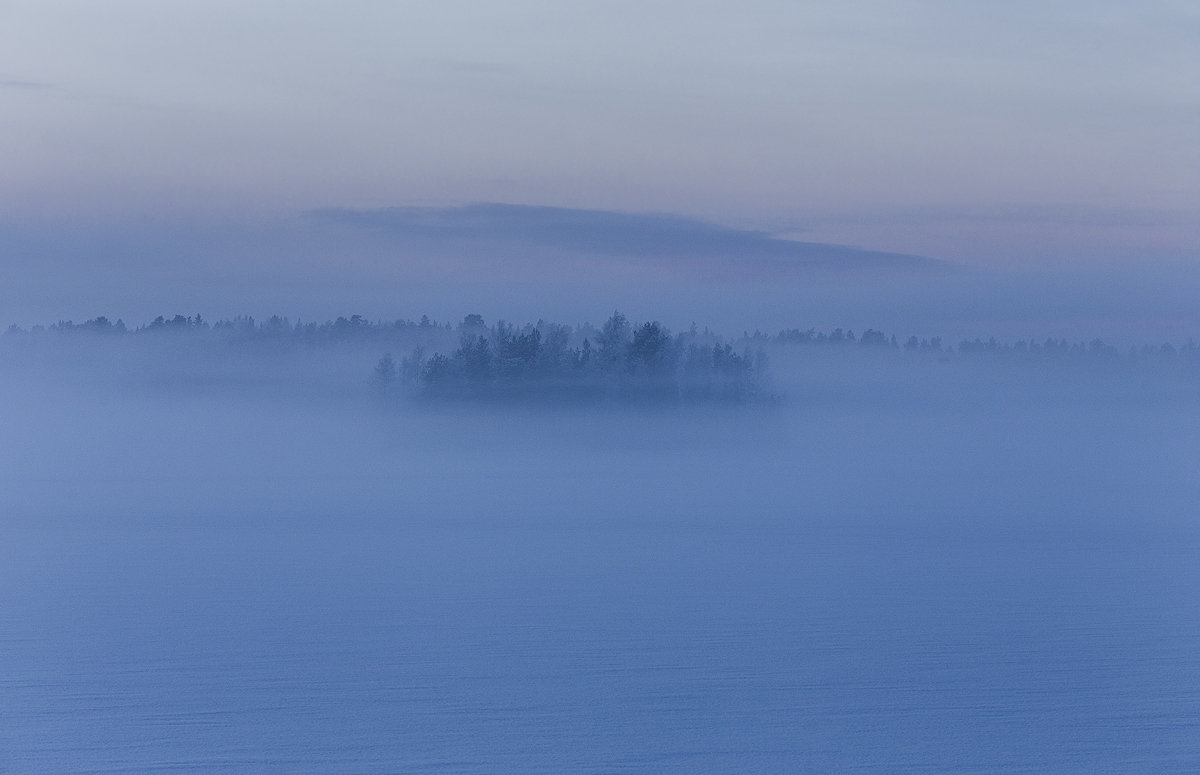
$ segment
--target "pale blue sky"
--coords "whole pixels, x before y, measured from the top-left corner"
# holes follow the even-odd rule
[[[686,215],[735,226],[981,264],[1144,254],[1186,258],[1195,252],[1200,214],[1200,5],[1183,1],[954,3],[917,0],[890,2],[464,2],[134,1],[0,0],[0,206],[10,217],[126,219],[145,213],[275,215],[317,208],[447,205],[484,201]]]

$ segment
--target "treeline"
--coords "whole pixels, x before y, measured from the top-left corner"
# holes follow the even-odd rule
[[[172,317],[159,316],[148,323],[131,329],[120,319],[113,321],[103,315],[80,323],[64,320],[48,326],[34,326],[27,330],[15,325],[9,327],[6,334],[10,336],[51,334],[160,335],[170,334],[235,343],[255,343],[285,345],[326,345],[404,342],[418,340],[430,342],[453,336],[454,327],[449,324],[440,324],[423,315],[418,321],[402,319],[384,322],[372,322],[358,314],[323,322],[292,321],[278,315],[259,321],[249,316],[241,316],[209,323],[199,314],[187,316],[177,314]]]
[[[766,355],[762,349],[738,349],[709,332],[692,330],[674,335],[657,321],[633,325],[624,315],[615,312],[598,331],[590,326],[574,328],[542,321],[519,328],[502,321],[488,327],[479,315],[469,315],[459,328],[459,344],[451,353],[429,353],[419,346],[397,363],[389,353],[381,357],[370,377],[380,395],[402,394],[441,399],[525,399],[541,401],[599,400],[665,403],[713,401],[732,403],[759,402],[770,398]]]
[[[13,324],[0,339],[3,358],[39,357],[39,342],[60,341],[87,350],[102,341],[146,351],[145,365],[168,362],[178,369],[220,362],[236,352],[242,359],[297,354],[315,371],[319,360],[361,384],[366,379],[380,395],[451,399],[622,400],[670,402],[708,401],[753,402],[772,399],[766,353],[788,356],[793,368],[806,349],[867,355],[885,362],[891,358],[917,361],[1025,364],[1034,369],[1084,368],[1090,374],[1152,371],[1192,379],[1200,367],[1200,345],[1193,341],[1119,348],[1101,341],[968,339],[950,345],[939,337],[903,339],[876,329],[852,330],[785,329],[773,334],[756,331],[728,340],[706,329],[673,333],[658,322],[634,324],[617,312],[598,329],[589,323],[567,326],[544,321],[518,326],[503,322],[488,326],[480,315],[469,315],[456,324],[435,322],[428,317],[373,322],[358,314],[317,323],[275,316],[262,320],[244,316],[210,322],[200,315],[161,317],[136,327],[102,316],[79,323],[68,321],[25,329]],[[398,359],[379,353],[402,353]]]
[[[424,315],[418,320],[371,321],[358,314],[322,322],[294,321],[276,315],[261,321],[244,315],[211,323],[198,314],[190,316],[160,317],[136,327],[101,316],[77,324],[69,320],[26,329],[14,324],[8,327],[5,338],[20,338],[24,335],[97,334],[116,336],[142,336],[171,334],[230,343],[319,346],[358,344],[409,349],[418,345],[434,351],[452,351],[465,335],[488,337],[492,349],[509,338],[509,327],[500,332],[485,328],[479,315],[469,315],[459,324],[439,323]],[[728,342],[739,355],[748,349],[789,345],[872,349],[930,353],[946,356],[992,356],[1065,360],[1126,360],[1171,359],[1200,360],[1200,344],[1192,340],[1182,344],[1142,344],[1122,349],[1098,339],[1075,341],[1054,338],[1009,342],[977,338],[948,344],[940,337],[902,339],[870,327],[859,334],[838,327],[830,331],[792,328],[773,334],[755,331]],[[554,340],[565,329],[571,346],[581,349],[585,338],[595,349],[600,332],[588,323],[568,328],[539,320],[515,333],[527,336],[534,328],[547,339],[546,346],[553,350],[558,346]],[[707,346],[726,341],[706,329],[701,333],[694,329],[674,337],[690,345],[702,342]]]
[[[1024,339],[1013,342],[1002,342],[992,337],[985,340],[981,338],[965,339],[954,345],[945,345],[941,337],[921,338],[910,336],[902,344],[895,336],[873,329],[867,329],[857,338],[852,330],[836,329],[830,331],[786,329],[773,336],[757,332],[745,338],[759,345],[767,343],[795,345],[850,346],[963,356],[994,356],[1012,359],[1109,362],[1159,360],[1200,362],[1200,344],[1191,339],[1179,346],[1170,343],[1133,345],[1124,350],[1097,338],[1086,341],[1071,341],[1064,338],[1049,338],[1042,340]]]

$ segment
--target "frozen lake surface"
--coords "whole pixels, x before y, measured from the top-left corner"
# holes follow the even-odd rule
[[[572,772],[1200,772],[1200,444],[1200,415],[1193,400],[1159,405],[802,406],[722,415],[475,411],[381,412],[249,401],[227,405],[196,398],[39,402],[27,412],[10,396],[0,539],[0,770],[15,772],[545,773]]]

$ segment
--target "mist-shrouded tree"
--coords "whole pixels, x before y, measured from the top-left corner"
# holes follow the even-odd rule
[[[569,347],[571,335],[571,329],[567,326],[540,321],[536,329],[541,332],[541,345],[538,352],[536,370],[538,374],[548,376],[552,378],[560,373],[571,360],[572,356]]]
[[[627,362],[631,371],[647,373],[656,376],[663,375],[673,367],[672,339],[668,331],[657,322],[651,322],[642,325],[634,331],[628,349]]]
[[[592,364],[593,351],[589,338],[584,338],[581,346],[578,352],[577,360],[577,364],[580,369],[585,370],[589,369]]]
[[[502,327],[499,323],[495,335],[497,339],[496,354],[498,362],[498,376],[508,385],[531,380],[537,376],[537,369],[542,337],[541,332],[536,328],[529,326],[518,334],[512,326]]]
[[[442,353],[436,353],[424,363],[421,377],[427,392],[435,394],[441,392],[448,393],[454,390],[456,386],[456,373],[454,361]]]
[[[597,337],[596,346],[594,357],[601,371],[610,374],[617,373],[624,364],[629,345],[631,329],[628,320],[619,312],[614,312],[612,316],[604,323]]]
[[[425,361],[425,348],[419,345],[412,350],[409,355],[402,358],[398,375],[400,380],[409,385],[415,385],[420,379]]]
[[[463,320],[458,326],[458,330],[460,337],[469,336],[486,336],[489,332],[482,316],[478,314],[473,313],[465,316]]]
[[[378,394],[385,396],[390,393],[397,379],[397,368],[391,353],[386,353],[378,361],[371,375],[371,384]]]
[[[713,351],[713,368],[715,380],[715,397],[725,401],[742,401],[751,397],[751,383],[753,366],[747,354],[738,354],[729,343],[722,345],[715,345]]]
[[[492,369],[493,357],[488,338],[478,335],[464,334],[459,348],[455,354],[455,362],[461,362],[461,370],[468,388],[477,393],[487,392],[492,380]]]
[[[626,368],[635,390],[648,398],[669,398],[676,390],[675,376],[676,364],[676,354],[673,341],[668,331],[657,322],[646,323],[634,330],[627,350]]]

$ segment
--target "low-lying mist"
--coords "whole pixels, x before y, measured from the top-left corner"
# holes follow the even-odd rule
[[[1177,470],[1181,481],[1197,456],[1182,431],[1195,419],[1200,393],[1200,348],[1193,342],[1115,348],[1102,342],[965,340],[958,343],[873,331],[794,329],[729,338],[707,330],[673,332],[655,322],[631,322],[618,312],[601,325],[489,324],[475,314],[452,326],[427,319],[374,323],[355,315],[321,324],[244,318],[210,324],[199,316],[163,318],[133,328],[104,319],[10,331],[0,338],[0,386],[7,441],[3,448],[10,513],[53,511],[73,497],[86,512],[113,500],[111,511],[226,510],[262,497],[295,507],[336,509],[339,502],[383,503],[399,495],[390,483],[458,471],[473,478],[503,478],[509,467],[538,462],[529,472],[549,481],[588,481],[602,459],[645,458],[642,464],[692,479],[688,469],[709,467],[714,490],[770,470],[769,480],[807,497],[837,492],[855,499],[892,490],[899,499],[970,491],[979,476],[1026,476],[1006,497],[1061,476],[1094,455],[1097,444],[1131,463],[1130,476]],[[1059,454],[1075,435],[1089,439],[1077,460]],[[760,480],[750,489],[771,502],[790,502]],[[516,492],[528,485],[517,475]]]
[[[208,770],[538,772],[590,769],[677,772],[779,770],[1193,771],[1199,763],[1200,537],[1194,505],[1200,501],[1200,377],[1195,343],[1114,347],[1092,340],[944,340],[900,332],[792,329],[731,337],[635,320],[576,325],[338,319],[325,324],[177,317],[129,327],[108,321],[14,330],[0,337],[0,601],[1,751],[24,773],[95,768],[147,773],[178,765]]]

